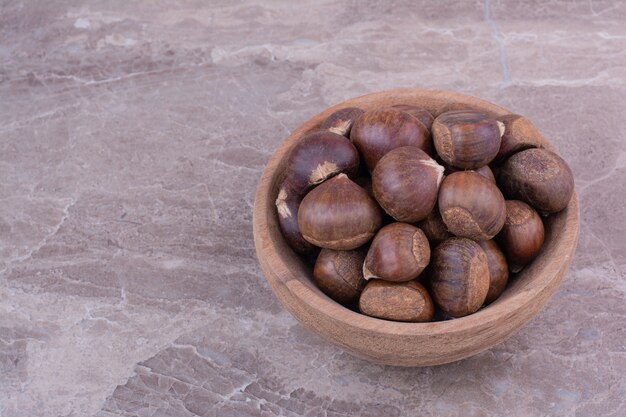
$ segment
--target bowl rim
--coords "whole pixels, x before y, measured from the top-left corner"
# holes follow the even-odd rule
[[[400,101],[408,101],[418,96],[452,100],[465,105],[469,101],[484,107],[489,112],[499,115],[512,113],[506,109],[484,100],[469,95],[442,90],[403,88],[372,93],[352,98],[329,108],[310,118],[293,131],[277,148],[268,162],[259,181],[254,203],[253,218],[253,233],[257,257],[265,277],[282,304],[293,314],[292,310],[276,292],[277,286],[283,286],[301,303],[332,320],[340,322],[344,326],[385,335],[444,335],[479,327],[494,325],[503,318],[535,303],[537,295],[549,291],[550,296],[558,287],[571,263],[577,244],[579,233],[579,208],[578,199],[575,189],[571,200],[562,213],[566,216],[564,225],[574,227],[571,234],[563,233],[555,236],[556,258],[551,262],[542,263],[540,270],[532,273],[539,274],[545,279],[537,281],[500,303],[496,300],[487,307],[467,316],[443,321],[420,323],[398,322],[371,317],[351,310],[334,301],[320,291],[315,291],[303,284],[289,267],[282,256],[266,256],[269,252],[279,253],[267,230],[268,226],[267,215],[261,208],[274,205],[271,196],[271,188],[278,173],[277,169],[282,159],[301,136],[315,127],[314,121],[328,116],[333,112],[342,108],[362,105],[362,101],[375,102],[385,95],[392,95]],[[546,148],[556,152],[554,146],[542,136]],[[515,299],[517,307],[512,310],[511,305]]]

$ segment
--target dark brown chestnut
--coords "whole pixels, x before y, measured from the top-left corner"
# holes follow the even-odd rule
[[[542,143],[541,134],[538,130],[526,117],[515,114],[508,114],[497,119],[504,124],[504,134],[502,135],[500,148],[493,162],[495,165],[499,165],[512,155],[520,151],[532,148],[538,148],[542,147]]]
[[[392,282],[380,280],[372,280],[367,283],[359,299],[359,308],[362,313],[374,317],[389,320],[408,322],[427,322],[432,320],[434,313],[434,306],[431,298],[428,292],[422,285],[415,281],[399,282]]]
[[[363,275],[366,280],[374,278],[397,282],[408,281],[418,277],[428,264],[430,260],[430,246],[425,234],[417,227],[404,223],[396,222],[383,227],[375,236],[367,253],[363,266]]]
[[[443,220],[450,232],[456,236],[465,237],[475,240],[488,240],[492,238],[501,230],[506,217],[505,202],[503,195],[495,184],[483,176],[473,171],[459,171],[445,177],[441,185],[438,200],[439,209]]]
[[[432,126],[432,133],[434,145],[440,157],[449,165],[463,169],[474,169],[482,167],[492,161],[497,154],[500,147],[501,137],[504,127],[503,123],[495,120],[480,112],[464,110],[445,112],[436,118]]]
[[[430,131],[434,118],[430,112],[424,109],[411,105],[402,104],[398,104],[391,107],[398,109],[407,113],[415,117]]]
[[[504,251],[512,272],[517,272],[536,257],[540,251],[544,241],[544,227],[541,219],[537,212],[527,204],[518,200],[506,200],[506,218],[504,226],[497,237],[497,239]]]
[[[483,176],[491,181],[495,184],[496,182],[495,176],[493,172],[489,166],[487,165],[473,170],[471,170]],[[454,167],[444,165],[445,168],[444,175],[449,175],[454,172],[463,171],[459,169]]]
[[[487,240],[477,242],[486,254],[488,263],[490,281],[489,288],[485,301],[486,304],[493,302],[500,296],[506,287],[508,281],[509,271],[507,263],[507,259],[495,241],[491,240]]]
[[[358,250],[339,251],[328,249],[322,249],[317,258],[313,271],[313,277],[314,281],[323,292],[331,298],[341,304],[357,303],[360,294],[366,282],[363,276],[362,268],[366,252],[362,249]]]
[[[349,137],[350,132],[353,124],[364,112],[362,109],[355,107],[348,107],[336,111],[323,121],[319,128],[322,130],[328,130],[343,136]]]
[[[455,318],[462,317],[475,312],[483,305],[489,289],[490,280],[487,256],[477,243],[467,238],[454,237],[445,241],[435,248],[429,269],[431,294],[435,302],[444,313]]]
[[[383,108],[365,112],[353,125],[350,138],[362,156],[365,163],[369,170],[373,171],[379,160],[386,154],[393,149],[404,146],[414,146],[427,152],[431,152],[432,146],[428,129],[414,117],[407,113],[393,108]]]
[[[417,223],[417,226],[423,231],[432,247],[434,247],[445,240],[452,236],[448,230],[447,227],[443,221],[437,204],[425,219]]]
[[[574,186],[573,174],[566,162],[556,153],[543,149],[533,148],[516,153],[509,158],[499,171],[498,182],[507,198],[525,201],[539,211],[549,213],[559,212],[567,206],[573,194]]]
[[[288,181],[284,180],[279,189],[278,196],[275,202],[277,210],[278,222],[283,236],[291,248],[296,252],[300,254],[306,255],[314,253],[317,249],[316,247],[304,239],[300,231],[298,224],[298,210],[302,199],[291,187]]]
[[[303,195],[312,187],[341,172],[352,175],[357,172],[359,164],[359,157],[358,152],[352,143],[344,137],[329,131],[318,131],[302,137],[293,148],[289,156],[286,167],[286,177],[296,193]]]
[[[301,202],[298,214],[298,225],[305,240],[319,247],[340,250],[348,250],[357,248],[371,239],[381,226],[381,215],[380,208],[365,190],[353,182],[343,173],[327,180],[308,193]]]
[[[372,180],[374,196],[386,212],[398,221],[414,223],[423,219],[432,211],[437,200],[437,195],[443,174],[444,168],[419,148],[411,146],[405,146],[391,151],[380,160],[373,173]]]

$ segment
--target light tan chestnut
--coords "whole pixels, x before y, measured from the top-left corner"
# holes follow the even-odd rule
[[[426,322],[432,320],[434,313],[434,306],[431,297],[425,288],[420,284],[414,280],[405,282],[392,282],[380,280],[371,280],[366,285],[359,299],[359,308],[362,313],[370,316],[388,320],[408,322]]]
[[[360,294],[366,282],[363,276],[362,267],[366,252],[362,249],[355,250],[339,251],[328,249],[322,249],[317,257],[313,272],[313,277],[314,281],[323,292],[331,298],[341,304],[357,303]]]
[[[451,233],[457,236],[478,240],[487,240],[493,238],[501,229],[506,218],[505,201],[503,195],[494,183],[478,173],[470,171],[459,171],[448,176],[444,179],[439,193],[438,204],[443,221]]]
[[[447,164],[463,169],[474,169],[482,167],[492,161],[497,154],[500,147],[501,137],[504,131],[504,124],[489,117],[479,112],[468,110],[459,110],[443,113],[437,117],[432,126],[433,141],[438,154]]]
[[[477,243],[467,238],[454,237],[445,241],[434,249],[431,263],[433,267],[429,267],[431,293],[435,302],[444,313],[452,317],[462,317],[475,312],[481,307],[485,300],[489,289],[490,279],[487,256]]]
[[[363,267],[363,275],[366,280],[374,278],[397,282],[408,281],[417,277],[426,267],[430,260],[430,246],[425,234],[417,227],[404,223],[396,222],[383,227],[375,236],[368,251]]]
[[[494,240],[486,240],[477,242],[486,254],[488,263],[490,280],[489,289],[484,303],[490,303],[496,300],[502,293],[506,287],[508,281],[509,271],[506,258],[497,244]]]
[[[277,210],[278,220],[279,226],[286,241],[295,252],[305,255],[311,254],[318,250],[316,247],[304,239],[300,231],[298,224],[298,212],[302,197],[292,189],[288,181],[284,180],[280,187],[278,195],[275,202]]]
[[[541,219],[537,212],[527,204],[521,201],[515,200],[506,200],[506,218],[504,226],[499,234],[497,238],[501,245],[509,262],[512,271],[517,272],[536,257],[541,249],[544,241],[544,227]]]
[[[443,175],[444,168],[418,147],[400,147],[391,151],[380,160],[375,169],[372,176],[372,181],[374,196],[385,211],[395,219],[402,222],[414,223],[423,219],[430,213],[436,204],[438,191]]]
[[[298,213],[298,225],[305,240],[319,247],[340,250],[348,250],[357,248],[371,239],[381,226],[381,213],[379,207],[366,191],[353,182],[344,174],[340,174],[335,177],[329,179],[315,188],[306,195],[302,201]]]

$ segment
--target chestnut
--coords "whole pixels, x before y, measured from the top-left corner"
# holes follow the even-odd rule
[[[371,239],[381,226],[381,213],[379,207],[366,191],[353,182],[343,173],[327,180],[308,193],[302,200],[298,213],[298,225],[305,240],[319,247],[340,250],[348,250],[357,248]]]
[[[475,312],[484,304],[489,288],[490,280],[487,256],[477,243],[467,238],[453,237],[443,242],[434,249],[430,268],[430,284],[431,294],[435,302],[444,313],[455,318],[462,317]]]
[[[366,282],[363,276],[362,267],[366,253],[363,249],[357,250],[338,251],[329,249],[322,249],[317,258],[313,271],[313,277],[314,281],[323,292],[331,298],[341,304],[348,304],[357,302],[360,294]]]
[[[363,275],[366,280],[374,278],[397,282],[408,281],[418,277],[428,264],[430,260],[430,246],[425,234],[417,227],[404,223],[396,222],[381,228],[372,241],[363,265]]]
[[[526,117],[515,114],[507,114],[497,119],[504,124],[504,132],[501,139],[500,148],[493,162],[494,164],[498,165],[503,162],[509,157],[517,152],[531,148],[538,148],[542,147],[541,134],[538,130]]]
[[[471,170],[483,176],[491,181],[495,184],[496,182],[495,176],[493,172],[489,166],[487,165],[473,170]],[[460,169],[453,167],[444,165],[445,169],[444,173],[445,175],[449,175],[452,173],[456,172],[461,171]]]
[[[506,200],[506,219],[503,227],[497,238],[502,247],[509,262],[510,266],[512,272],[519,272],[522,268],[536,257],[542,247],[544,240],[544,227],[541,219],[537,212],[527,204],[521,201],[515,200]]]
[[[415,146],[427,152],[431,152],[432,146],[430,136],[427,128],[413,116],[400,110],[392,108],[383,108],[365,112],[354,124],[350,134],[350,138],[362,156],[367,167],[371,172],[383,156],[393,149],[404,146]]]
[[[488,292],[485,301],[486,304],[493,302],[500,296],[506,287],[508,281],[509,271],[506,258],[500,248],[494,240],[486,240],[477,242],[486,254],[487,258],[490,282]]]
[[[503,195],[495,184],[480,174],[470,171],[459,171],[445,177],[441,185],[438,200],[439,209],[443,220],[450,232],[456,236],[465,237],[475,240],[491,240],[501,229],[506,218],[505,201]]]
[[[573,174],[566,162],[557,154],[546,149],[532,148],[517,153],[511,156],[502,167],[499,172],[498,179],[500,186],[507,198],[524,201],[541,212],[554,213],[563,210],[568,204],[572,196],[574,188]]]
[[[348,107],[336,111],[323,121],[320,126],[320,130],[328,130],[343,136],[349,137],[350,132],[353,124],[364,112],[362,109],[355,107]]]
[[[432,247],[437,245],[452,236],[448,230],[447,227],[443,221],[437,204],[433,209],[426,218],[417,223],[417,226],[423,231]]]
[[[308,255],[314,253],[317,249],[316,247],[304,239],[300,231],[298,224],[298,211],[302,198],[293,190],[288,181],[284,180],[279,189],[278,196],[275,202],[278,216],[278,223],[284,238],[292,249],[299,254]]]
[[[413,223],[424,219],[432,210],[437,200],[437,195],[443,174],[444,168],[419,148],[412,146],[407,146],[393,149],[379,161],[372,175],[372,185],[375,198],[386,212],[398,221]]]
[[[413,116],[417,119],[429,130],[431,129],[434,118],[430,112],[426,110],[412,105],[402,104],[398,104],[392,106],[392,107],[405,112]]]
[[[495,120],[480,112],[468,110],[458,110],[443,113],[436,118],[432,126],[432,133],[434,145],[440,157],[448,164],[461,169],[474,169],[482,167],[492,161],[497,154],[500,147],[501,137],[504,127],[503,123]]]
[[[374,317],[389,320],[408,322],[426,322],[431,321],[434,315],[434,306],[431,298],[427,290],[420,284],[414,280],[405,282],[392,282],[380,280],[372,280],[367,283],[361,294],[359,301],[359,308],[362,313]]]
[[[304,196],[306,191],[330,177],[342,172],[352,175],[357,172],[359,165],[359,157],[358,152],[352,143],[345,137],[329,131],[318,131],[307,135],[300,139],[293,148],[287,161],[286,170],[286,176],[295,192]]]

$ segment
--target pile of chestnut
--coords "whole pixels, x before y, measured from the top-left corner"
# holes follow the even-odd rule
[[[574,185],[572,172],[560,156],[542,147],[541,135],[527,118],[513,114],[497,117],[469,109],[446,111],[435,118],[426,110],[405,104],[365,110],[352,107],[339,110],[332,114],[314,131],[299,139],[290,152],[276,202],[279,226],[288,244],[313,264],[313,279],[320,289],[335,301],[369,316],[395,321],[420,322],[463,317],[496,300],[506,287],[510,272],[517,273],[537,256],[544,242],[543,217],[564,209],[572,197]]]

